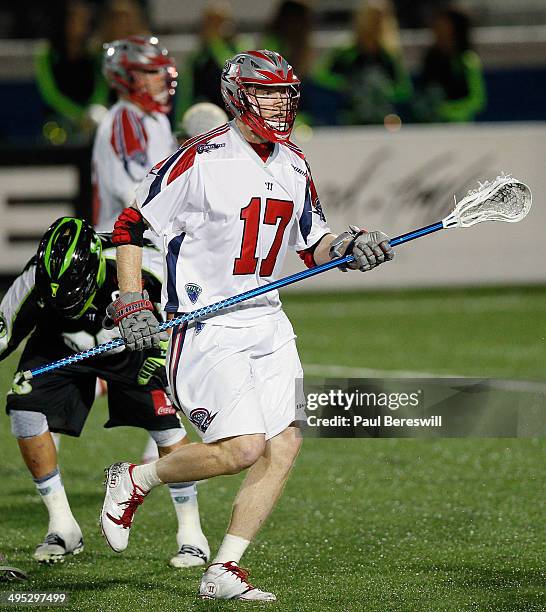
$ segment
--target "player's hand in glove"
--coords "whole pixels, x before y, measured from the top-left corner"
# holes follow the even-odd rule
[[[393,260],[395,253],[389,243],[389,237],[381,231],[376,231],[368,232],[351,225],[348,231],[342,233],[333,240],[330,247],[330,258],[332,259],[347,255],[354,255],[355,261],[339,267],[342,271],[346,272],[348,268],[355,270],[368,271],[386,261]]]
[[[141,292],[130,292],[122,293],[119,298],[107,307],[103,327],[110,330],[117,324],[121,335],[125,340],[128,350],[143,350],[159,347],[161,341],[169,340],[167,332],[159,330],[159,323],[153,312],[153,306],[146,291]]]

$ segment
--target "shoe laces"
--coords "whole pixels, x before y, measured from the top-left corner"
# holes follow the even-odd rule
[[[119,520],[122,527],[126,529],[130,529],[133,520],[134,514],[138,508],[143,502],[147,493],[138,493],[136,487],[134,486],[131,496],[128,501],[122,502],[118,505],[125,506],[125,510]]]
[[[235,576],[243,583],[247,585],[252,588],[253,588],[251,584],[247,581],[250,571],[246,569],[239,567],[236,563],[232,562],[228,562],[223,564],[224,568]]]

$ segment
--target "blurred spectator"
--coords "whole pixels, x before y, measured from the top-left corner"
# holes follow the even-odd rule
[[[354,37],[353,43],[347,47],[332,50],[321,64],[315,74],[315,80],[322,86],[340,94],[342,98],[339,122],[349,124],[366,124],[383,123],[385,115],[399,112],[399,105],[408,102],[412,92],[411,82],[408,74],[403,65],[400,53],[398,26],[390,0],[373,0],[363,4],[356,15]]]
[[[245,49],[244,43],[236,37],[235,26],[230,5],[225,2],[214,2],[207,5],[203,11],[199,35],[200,41],[197,49],[188,59],[186,64],[181,71],[180,87],[177,97],[175,118],[178,125],[184,112],[194,103],[207,101],[223,108],[224,104],[220,94],[219,82],[225,61]]]
[[[100,22],[98,30],[98,37],[101,45],[116,40],[126,39],[131,36],[144,35],[150,35],[150,29],[146,16],[142,7],[138,0],[110,0],[105,2],[102,8]]]
[[[417,119],[423,121],[457,122],[472,121],[480,111],[485,108],[486,100],[485,86],[480,58],[472,49],[471,40],[471,22],[468,14],[461,9],[449,8],[438,13],[433,23],[434,43],[427,51],[424,60],[415,114]]]
[[[92,52],[89,46],[93,15],[90,5],[83,0],[65,0],[53,3],[51,11],[57,11],[52,30],[48,41],[38,47],[35,59],[36,82],[45,107],[44,136],[54,144],[62,144],[68,140],[75,141],[84,141],[90,137],[95,126],[90,113],[94,105],[106,105],[108,98],[108,87],[101,73],[101,56]]]
[[[305,79],[310,70],[312,58],[311,42],[312,24],[312,14],[307,2],[302,0],[285,0],[280,3],[274,16],[266,31],[262,47],[277,52],[287,59],[300,79]]]
[[[425,28],[430,22],[430,18],[439,10],[443,8],[450,3],[450,0],[393,0],[398,20],[401,28]]]

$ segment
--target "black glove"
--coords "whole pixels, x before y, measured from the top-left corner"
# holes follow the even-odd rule
[[[153,312],[153,306],[146,291],[140,292],[128,292],[121,294],[119,298],[108,306],[106,310],[106,316],[103,321],[103,328],[110,329],[117,325],[121,335],[124,339],[128,350],[143,350],[160,347],[160,342],[168,340],[168,332],[159,330],[159,323]]]

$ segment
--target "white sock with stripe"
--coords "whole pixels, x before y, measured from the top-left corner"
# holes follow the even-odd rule
[[[179,548],[183,545],[195,546],[199,548],[209,557],[210,552],[207,540],[203,533],[200,521],[199,508],[197,498],[197,489],[195,483],[191,482],[189,483],[174,483],[168,485],[170,493],[178,520],[177,543]]]
[[[49,516],[49,520],[48,533],[56,533],[62,536],[66,536],[80,529],[72,513],[61,478],[58,467],[50,473],[42,477],[33,479],[39,494],[47,509]]]

